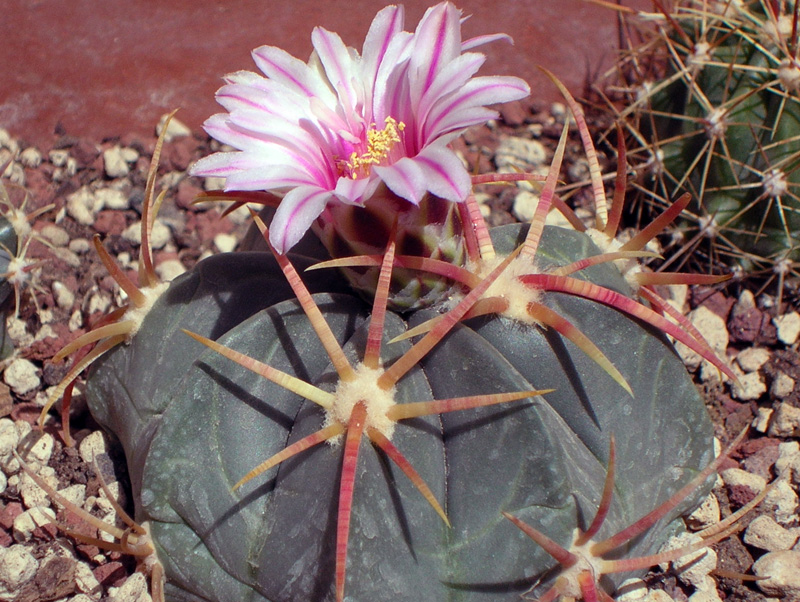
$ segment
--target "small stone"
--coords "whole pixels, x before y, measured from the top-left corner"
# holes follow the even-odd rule
[[[50,499],[48,494],[26,473],[22,471],[19,475],[18,489],[22,498],[24,506],[29,509],[40,508],[46,508],[50,506]],[[53,467],[45,466],[38,470],[38,476],[42,478],[50,487],[54,489],[59,485]],[[28,467],[33,469],[33,466]]]
[[[796,440],[779,444],[779,455],[775,465],[776,472],[781,476],[789,479],[796,484],[800,484],[800,444]]]
[[[134,163],[138,160],[140,156],[139,152],[135,149],[131,147],[122,147],[120,150],[121,155],[127,163]]]
[[[514,199],[512,209],[514,216],[523,223],[529,223],[533,217],[540,199],[540,194],[526,190],[521,190]]]
[[[71,240],[68,245],[68,249],[77,255],[84,254],[89,251],[91,247],[91,243],[87,239],[83,238],[77,238]]]
[[[643,580],[636,578],[631,578],[626,580],[617,588],[615,598],[616,602],[644,602],[647,596],[648,592],[647,584]]]
[[[191,134],[191,130],[180,120],[173,116],[168,125],[164,140],[168,143],[177,137],[187,136]],[[162,114],[156,127],[156,132],[157,136],[160,136],[164,129],[164,125],[169,115],[170,114]]]
[[[80,259],[77,255],[67,248],[59,247],[55,247],[50,250],[51,255],[62,261],[72,268],[79,268],[81,263]]]
[[[71,290],[62,283],[58,281],[53,281],[52,288],[55,300],[57,304],[61,309],[70,310],[74,304],[75,300],[75,295]]]
[[[724,357],[728,344],[728,336],[725,322],[721,317],[704,306],[700,306],[688,314],[687,317],[693,325],[707,341],[713,351],[720,357]],[[703,361],[701,356],[678,341],[675,346],[676,350],[687,366],[693,369],[697,368]]]
[[[751,347],[743,350],[736,356],[736,361],[745,373],[756,372],[770,359],[770,354],[768,350],[761,347]]]
[[[743,401],[750,401],[759,399],[765,393],[767,388],[765,383],[759,372],[741,373],[737,366],[734,366],[734,372],[738,378],[738,382],[731,383],[731,393],[734,398]]]
[[[214,238],[214,243],[218,250],[223,253],[233,252],[237,244],[237,240],[234,235],[226,233],[218,233]]]
[[[179,259],[169,259],[160,262],[155,269],[157,274],[162,282],[169,282],[186,272],[186,269]]]
[[[19,158],[20,163],[26,167],[35,168],[40,166],[42,159],[42,155],[40,151],[34,147],[28,147],[21,152]]]
[[[547,157],[547,153],[543,144],[539,141],[516,137],[506,137],[501,140],[495,154],[495,163],[499,171],[505,172],[520,169],[523,171],[529,171],[534,168],[541,166],[546,162]]]
[[[9,418],[2,418],[0,421],[0,459],[6,459],[12,456],[12,450],[15,450],[19,442],[19,433],[14,423]]]
[[[54,149],[49,152],[49,159],[52,164],[57,167],[61,167],[65,166],[69,157],[69,151],[66,149]]]
[[[716,583],[712,577],[707,576],[700,585],[696,586],[697,591],[689,597],[688,602],[722,602],[722,601],[717,590]]]
[[[710,548],[704,548],[683,556],[670,563],[680,580],[687,585],[699,586],[711,572],[716,568],[717,560],[716,552]],[[663,552],[673,550],[702,540],[699,536],[691,533],[683,533],[669,539],[659,551]],[[666,563],[661,564],[663,570],[667,569]]]
[[[793,345],[797,341],[800,334],[800,314],[795,311],[773,318],[773,322],[777,328],[778,334],[778,339],[787,346]]]
[[[763,433],[767,432],[772,415],[775,412],[770,408],[763,408],[759,407],[757,413],[753,426],[758,432]]]
[[[67,197],[67,204],[66,209],[68,214],[80,224],[90,226],[94,224],[94,214],[101,209],[101,204],[98,202],[93,193],[88,187],[84,186],[72,194]]]
[[[90,465],[96,463],[100,470],[104,479],[109,486],[117,481],[114,471],[113,464],[108,454],[108,442],[106,437],[102,431],[95,431],[83,439],[79,445],[79,452],[81,457],[84,462]]]
[[[125,177],[129,174],[130,169],[121,149],[118,145],[108,149],[103,152],[104,169],[107,176],[111,178],[118,178]]]
[[[26,182],[25,171],[21,164],[12,161],[8,166],[2,176],[7,178],[12,183],[24,187]],[[0,165],[4,164],[0,161]]]
[[[738,468],[731,468],[723,471],[719,474],[728,488],[739,487],[745,487],[757,495],[766,487],[766,480],[759,476]]]
[[[82,507],[86,498],[86,485],[82,484],[75,484],[59,490],[56,492],[68,501],[79,507]],[[54,501],[55,506],[61,507],[61,505]]]
[[[27,462],[35,462],[43,466],[47,465],[52,455],[54,447],[54,437],[48,433],[38,433],[34,435],[36,439],[34,444],[29,446],[27,450],[23,455],[23,459]]]
[[[26,547],[19,544],[15,544],[6,549],[0,547],[0,600],[13,600],[17,591],[24,584],[34,577],[38,569],[38,562]]]
[[[152,599],[148,593],[148,588],[147,581],[144,574],[137,572],[130,576],[122,586],[109,588],[108,593],[108,602],[151,602]]]
[[[715,495],[711,493],[706,498],[700,506],[685,519],[687,526],[694,531],[698,531],[706,528],[719,522],[720,518],[720,512],[719,503]]]
[[[68,245],[70,238],[68,232],[62,227],[51,224],[47,224],[40,230],[40,234],[51,243],[55,246],[60,247],[65,247]]]
[[[10,363],[6,368],[3,375],[4,381],[17,395],[23,395],[39,387],[41,382],[38,374],[38,370],[32,362],[23,358],[17,358]]]
[[[23,543],[31,539],[33,532],[36,528],[48,526],[55,522],[56,518],[56,514],[52,509],[40,506],[29,509],[22,513],[14,519],[12,530],[14,539],[18,542]]]
[[[121,190],[111,187],[101,188],[95,191],[95,196],[103,208],[115,210],[123,210],[128,209],[130,204],[128,196]]]
[[[770,393],[774,399],[783,399],[789,396],[793,392],[795,384],[795,380],[783,372],[778,372],[774,379],[770,388]]]
[[[756,585],[767,595],[778,597],[784,600],[795,600],[800,599],[800,551],[779,551],[767,553],[753,564],[753,571],[756,576],[767,578],[756,581]]]
[[[763,503],[765,507],[773,507],[773,516],[777,522],[787,524],[793,524],[797,516],[797,510],[799,502],[798,497],[791,485],[786,474],[786,477],[773,482],[771,489],[767,494]]]
[[[172,235],[169,227],[156,218],[153,224],[150,237],[150,245],[151,249],[161,249],[172,240]],[[122,234],[123,238],[137,245],[141,245],[141,221],[128,226]]]
[[[224,189],[226,178],[222,177],[206,177],[203,181],[203,188],[205,191],[222,190]]]
[[[788,402],[781,402],[774,414],[772,422],[769,429],[768,434],[772,436],[783,437],[795,437],[800,435],[800,409],[790,405]]]
[[[763,550],[772,552],[791,549],[798,539],[798,533],[794,530],[788,530],[780,525],[768,515],[761,515],[754,519],[747,528],[744,535],[744,540],[747,544]]]
[[[78,562],[75,569],[75,583],[77,591],[86,596],[88,600],[95,602],[101,599],[103,593],[101,585],[95,577],[90,567],[84,562]],[[77,597],[72,599],[72,602],[77,602]]]

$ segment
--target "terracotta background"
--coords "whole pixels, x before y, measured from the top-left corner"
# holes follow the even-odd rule
[[[60,133],[100,140],[124,133],[150,134],[160,114],[181,106],[178,118],[194,129],[218,109],[213,96],[224,74],[241,69],[255,69],[249,51],[262,44],[278,45],[305,59],[311,51],[310,32],[316,24],[340,33],[347,44],[359,48],[374,14],[387,3],[383,0],[37,0],[4,0],[0,26],[0,125],[27,144],[48,148]],[[521,76],[532,84],[534,95],[549,101],[559,96],[536,68],[539,63],[556,73],[577,95],[583,91],[586,80],[613,60],[617,39],[615,15],[610,11],[580,0],[462,0],[457,4],[471,17],[464,26],[465,36],[505,31],[515,38],[515,46],[497,42],[483,49],[490,55],[483,72]],[[431,0],[406,1],[406,30],[412,30]]]

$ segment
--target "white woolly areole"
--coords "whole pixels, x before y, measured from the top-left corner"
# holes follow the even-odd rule
[[[335,423],[348,425],[352,411],[357,403],[363,401],[366,406],[365,428],[371,427],[379,431],[385,436],[391,440],[396,422],[387,416],[388,409],[396,404],[394,398],[396,391],[395,387],[385,390],[378,386],[377,380],[385,371],[381,368],[375,369],[359,364],[355,369],[355,378],[350,381],[340,380],[334,392],[335,398],[332,407],[326,411],[325,427]],[[339,437],[330,440],[333,444]]]
[[[14,230],[18,240],[21,240],[27,237],[31,231],[31,226],[25,213],[19,209],[13,207],[5,212],[4,216],[11,225]]]
[[[518,256],[511,263],[495,280],[484,294],[484,298],[497,297],[503,298],[508,303],[508,307],[501,315],[531,325],[539,324],[528,314],[528,306],[532,303],[539,302],[541,298],[541,290],[524,285],[519,278],[526,275],[541,273],[532,259],[524,256]],[[499,256],[490,261],[481,260],[480,264],[467,267],[482,278],[487,277],[506,257]]]
[[[129,307],[122,318],[122,320],[133,322],[132,330],[127,334],[126,343],[128,343],[138,332],[144,319],[151,309],[153,305],[166,290],[169,286],[169,282],[164,282],[151,287],[142,288],[140,292],[145,296],[145,302],[142,306],[138,307],[132,304]]]
[[[21,257],[11,257],[7,266],[7,271],[5,275],[6,280],[16,286],[20,286],[28,282],[31,276],[30,272],[24,269],[36,262],[27,260]]]

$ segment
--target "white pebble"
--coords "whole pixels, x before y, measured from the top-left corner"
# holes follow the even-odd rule
[[[214,238],[214,243],[217,248],[220,252],[225,253],[231,252],[236,248],[237,240],[235,236],[231,234],[219,233]]]
[[[783,372],[779,372],[774,379],[770,388],[770,394],[776,399],[782,399],[788,397],[794,389],[795,380]]]
[[[78,255],[83,254],[89,251],[91,247],[90,241],[84,238],[77,238],[71,240],[68,245],[69,250]]]
[[[119,146],[114,146],[114,147],[107,149],[103,152],[104,167],[106,175],[111,178],[118,178],[127,176],[130,170]]]
[[[13,450],[15,450],[19,442],[19,433],[14,423],[9,418],[2,418],[0,421],[0,459],[11,457]]]
[[[767,388],[765,383],[759,372],[742,373],[738,367],[734,365],[734,372],[738,378],[738,382],[731,383],[731,393],[733,397],[741,401],[750,401],[758,399],[766,392]]]
[[[66,164],[69,157],[69,151],[66,149],[54,149],[49,152],[49,159],[52,164],[57,167],[62,167]]]
[[[516,169],[520,169],[524,171],[529,171],[533,168],[543,165],[547,158],[547,153],[543,144],[539,141],[516,137],[507,137],[502,139],[495,154],[495,163],[498,170],[508,172]]]
[[[165,142],[170,142],[175,138],[189,135],[192,131],[183,122],[174,117],[170,121],[166,129],[166,133],[164,139]],[[156,128],[157,135],[160,136],[163,130],[168,114],[164,114],[160,118]]]
[[[751,347],[743,350],[737,355],[736,360],[743,371],[747,373],[758,371],[770,358],[770,354],[768,350],[760,347]]]
[[[65,310],[71,309],[75,301],[75,296],[69,288],[59,281],[54,281],[52,285],[53,294],[56,302],[59,307]]]
[[[155,269],[157,274],[162,282],[169,282],[186,272],[186,269],[180,261],[175,259],[161,261]]]
[[[151,249],[160,249],[170,242],[172,237],[169,227],[156,218],[150,236],[150,245]],[[141,245],[141,222],[133,223],[123,231],[122,236],[125,239],[137,245]]]
[[[800,314],[795,311],[773,318],[773,322],[777,328],[777,335],[779,340],[786,345],[793,345],[797,340],[800,335]]]
[[[769,515],[760,515],[749,524],[744,535],[744,542],[759,549],[771,552],[790,549],[795,544],[798,539],[798,534],[794,529],[790,530],[783,527],[776,522]]]
[[[116,588],[112,587],[108,589],[108,602],[151,602],[151,598],[148,592],[148,585],[144,574],[137,572],[130,576],[122,586]]]
[[[729,340],[727,329],[725,322],[721,317],[704,306],[700,306],[686,316],[694,326],[706,340],[714,352],[724,359]],[[693,369],[697,368],[704,361],[701,356],[678,341],[675,345],[676,350],[687,366]]]
[[[766,433],[769,427],[769,425],[773,412],[772,408],[764,408],[758,407],[757,415],[754,420],[753,425],[756,430],[761,433]]]
[[[41,235],[55,246],[60,247],[66,247],[70,240],[68,232],[64,228],[51,224],[46,224],[40,231]]]
[[[66,209],[68,214],[80,224],[89,226],[93,225],[95,213],[100,210],[101,205],[97,200],[93,192],[87,186],[83,186],[75,192],[67,197],[67,202]]]
[[[49,507],[51,502],[48,494],[26,473],[22,471],[19,475],[18,487],[24,506],[29,509]],[[48,485],[54,489],[58,486],[58,481],[53,468],[45,465],[37,470],[38,474]],[[29,469],[35,469],[35,466],[29,465]]]
[[[768,431],[771,436],[786,437],[794,437],[800,435],[800,408],[796,408],[790,405],[786,402],[781,402],[774,414],[772,422]]]
[[[12,600],[21,586],[32,579],[36,574],[38,567],[38,562],[24,545],[15,544],[6,549],[0,547],[0,598],[7,600]]]
[[[706,528],[719,522],[720,518],[720,512],[719,503],[715,495],[711,493],[706,498],[700,506],[686,518],[686,524],[691,530],[698,531]]]
[[[789,474],[773,482],[770,490],[767,494],[764,501],[765,506],[772,506],[774,512],[773,516],[777,522],[787,524],[793,524],[797,517],[798,497],[791,485],[789,481]]]
[[[203,182],[203,187],[205,191],[220,190],[224,189],[226,178],[222,177],[206,177]],[[248,213],[248,219],[249,217],[249,211]]]
[[[118,188],[109,187],[107,188],[101,188],[95,191],[95,195],[99,202],[102,203],[102,207],[117,210],[126,210],[129,206],[129,200],[126,194]]]
[[[78,602],[79,596],[84,596],[87,601],[95,602],[102,597],[102,587],[94,575],[91,569],[87,563],[79,561],[76,565],[75,576],[75,584],[78,592],[82,592],[78,596],[74,597],[71,602]]]
[[[42,155],[40,151],[34,147],[28,147],[21,152],[19,158],[20,163],[25,167],[34,168],[38,167],[41,163],[42,159]]]
[[[44,507],[38,506],[27,510],[18,515],[14,520],[12,529],[14,539],[18,542],[23,543],[30,540],[33,532],[36,528],[45,526],[55,521],[56,515],[52,509]]]
[[[513,201],[512,212],[517,219],[524,223],[529,223],[534,215],[540,199],[540,194],[525,190],[520,190]]]
[[[716,552],[709,548],[702,548],[670,563],[680,580],[687,585],[700,586],[711,571],[716,568],[717,560]],[[694,544],[702,539],[697,535],[688,533],[683,533],[677,536],[670,538],[660,550],[662,552],[677,549],[684,546]],[[661,564],[662,568],[666,570],[666,564]]]
[[[54,447],[54,437],[48,433],[40,433],[34,444],[29,447],[23,457],[26,462],[35,462],[43,466],[47,465],[52,455]]]
[[[779,551],[767,553],[757,560],[753,566],[753,571],[756,576],[767,578],[756,581],[757,586],[768,595],[778,597],[785,600],[800,600],[800,551]]]
[[[766,480],[760,476],[738,468],[731,468],[722,471],[720,474],[724,482],[727,487],[742,486],[746,487],[756,494],[760,493],[766,486]]]
[[[23,358],[17,358],[10,363],[6,368],[3,375],[4,381],[17,395],[23,395],[39,387],[41,382],[38,374],[38,370],[32,362]]]
[[[800,444],[796,441],[779,443],[779,456],[775,464],[775,469],[780,476],[789,479],[796,484],[800,484]]]

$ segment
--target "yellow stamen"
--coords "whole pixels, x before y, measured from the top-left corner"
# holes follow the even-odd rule
[[[405,124],[397,121],[391,117],[386,117],[385,126],[382,130],[377,130],[374,123],[367,133],[367,150],[361,155],[354,151],[345,165],[352,179],[356,179],[361,175],[368,174],[370,166],[380,164],[388,155],[396,143],[400,142],[399,132],[405,129]]]

